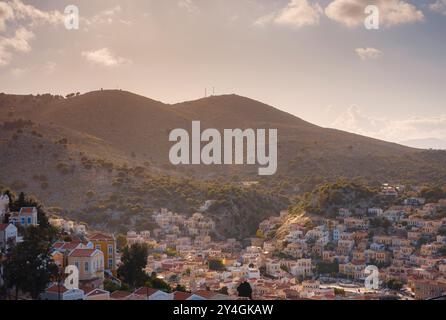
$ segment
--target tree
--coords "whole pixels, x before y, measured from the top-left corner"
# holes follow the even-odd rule
[[[321,262],[317,263],[316,267],[318,275],[319,274],[331,274],[333,275],[339,273],[339,263],[335,261],[333,263],[327,262]]]
[[[226,270],[226,269],[223,263],[220,259],[210,259],[209,258],[208,263],[209,270],[218,271],[222,271]]]
[[[147,264],[148,250],[147,245],[143,244],[135,244],[130,247],[131,248],[127,247],[124,249],[121,261],[122,261],[122,265],[118,269],[118,275],[132,288],[138,287],[143,285],[147,280],[147,274],[144,270]]]
[[[121,289],[121,287],[117,284],[116,283],[106,279],[105,281],[104,279],[104,289],[110,292],[113,292]]]
[[[44,291],[51,279],[51,277],[56,275],[58,271],[57,267],[54,263],[50,255],[51,245],[48,240],[48,236],[45,230],[32,226],[27,229],[23,243],[18,244],[13,250],[9,258],[6,262],[4,268],[6,286],[10,289],[15,289],[15,295],[17,300],[19,290],[29,293],[33,299],[37,299],[40,293]]]
[[[171,292],[171,288],[169,284],[164,281],[164,280],[159,278],[156,273],[157,272],[152,272],[149,279],[146,281],[145,285],[151,288],[153,288],[167,292]]]
[[[252,289],[250,284],[245,280],[237,287],[237,289],[239,297],[243,297],[247,298],[252,299]]]
[[[117,247],[118,251],[122,252],[127,245],[127,239],[125,235],[121,234],[120,233],[117,237]]]
[[[187,292],[186,288],[185,287],[185,286],[178,284],[175,289],[175,291],[180,292]]]
[[[228,287],[225,286],[221,288],[217,291],[220,293],[225,295],[229,295],[228,291]]]
[[[392,290],[396,291],[400,291],[402,289],[403,285],[403,283],[401,281],[393,279],[390,279],[386,284],[387,287]]]

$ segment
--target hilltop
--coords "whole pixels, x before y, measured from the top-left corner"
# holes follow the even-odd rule
[[[208,183],[216,183],[229,187],[218,189],[221,194],[212,194],[222,201],[222,205],[207,214],[224,216],[228,222],[237,215],[240,223],[248,221],[247,216],[255,223],[265,217],[287,207],[291,198],[303,190],[310,190],[320,182],[359,177],[373,185],[382,182],[444,183],[446,179],[446,152],[416,149],[336,130],[319,127],[273,107],[251,99],[235,95],[216,96],[171,105],[128,92],[117,90],[104,90],[66,97],[50,95],[14,95],[0,94],[0,122],[3,126],[0,135],[0,181],[16,190],[36,194],[48,206],[60,208],[83,219],[89,218],[99,224],[98,216],[119,227],[122,216],[129,225],[136,225],[141,219],[149,223],[145,216],[154,209],[165,206],[173,210],[192,212],[211,196],[205,191]],[[169,131],[178,128],[190,130],[192,120],[200,120],[203,128],[251,128],[278,129],[279,140],[278,151],[279,156],[278,175],[259,179],[256,166],[209,166],[201,165],[174,167],[168,162],[168,152],[172,144],[168,140]],[[259,181],[255,187],[241,187],[241,181]],[[252,230],[244,227],[236,231],[245,236],[251,234]],[[233,234],[234,230],[225,230],[221,233]],[[223,190],[232,190],[229,197]],[[114,209],[116,217],[109,219]]]

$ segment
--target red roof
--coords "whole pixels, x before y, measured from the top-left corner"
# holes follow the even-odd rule
[[[58,293],[60,292],[61,294],[67,292],[65,291],[69,291],[68,290],[65,286],[54,284],[46,290],[46,292],[53,293]]]
[[[217,293],[212,291],[203,290],[199,290],[193,293],[204,298],[209,299],[210,299],[216,295],[217,295]]]
[[[94,255],[94,253],[98,250],[94,249],[75,249],[68,255],[71,257],[90,257]]]
[[[8,224],[0,224],[0,231],[2,231],[6,230],[6,228],[10,225]]]
[[[186,300],[192,296],[192,294],[191,293],[183,292],[182,292],[177,291],[173,293],[173,296],[174,300]]]
[[[100,289],[83,289],[85,295],[89,296],[93,296],[107,294],[108,292],[108,291]]]
[[[31,215],[33,212],[35,208],[36,207],[22,207],[20,210],[20,215]]]
[[[142,287],[138,289],[134,292],[134,294],[142,296],[150,296],[159,291],[159,290],[151,288],[146,287]]]
[[[80,243],[72,242],[66,242],[68,243],[64,243],[59,249],[68,250],[73,250],[79,247]]]
[[[124,299],[131,295],[131,293],[123,291],[116,291],[112,293],[111,293],[110,297],[113,299]]]
[[[108,240],[106,241],[114,240],[114,238],[112,236],[101,233],[97,233],[92,235],[89,237],[89,240],[99,240],[97,241],[104,240]]]

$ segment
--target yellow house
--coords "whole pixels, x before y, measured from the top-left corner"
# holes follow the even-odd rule
[[[79,271],[79,280],[84,281],[99,280],[99,283],[102,283],[104,279],[104,255],[101,250],[93,249],[74,249],[68,256],[68,265],[73,265],[77,267]]]
[[[96,233],[91,235],[88,239],[93,244],[94,248],[99,250],[103,252],[104,256],[104,268],[112,272],[112,274],[116,276],[117,271],[116,264],[116,238],[112,235],[108,235],[101,233]]]

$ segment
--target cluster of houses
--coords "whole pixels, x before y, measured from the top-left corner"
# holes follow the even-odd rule
[[[319,217],[313,219],[311,228],[297,223],[287,223],[287,230],[283,239],[262,242],[265,251],[276,251],[286,254],[288,258],[276,258],[265,267],[268,273],[280,278],[284,271],[294,276],[307,278],[312,276],[312,271],[320,264],[331,265],[336,264],[338,270],[330,272],[332,274],[317,274],[317,279],[323,279],[327,283],[339,283],[340,278],[350,279],[352,283],[363,283],[368,274],[365,269],[369,264],[379,267],[379,277],[383,290],[386,283],[393,282],[402,283],[406,298],[427,299],[441,296],[446,293],[446,217],[437,213],[446,211],[446,199],[433,203],[424,204],[424,199],[412,198],[405,200],[403,205],[385,208],[354,209],[340,208],[336,219]],[[261,223],[260,228],[262,234],[267,234],[282,224],[277,216]],[[355,296],[371,297],[370,292],[359,289]],[[375,220],[387,222],[386,230],[374,224]],[[315,298],[319,298],[320,291],[315,290]]]
[[[152,215],[156,226],[152,231],[129,231],[126,235],[127,245],[146,243],[150,249],[145,272],[149,274],[154,272],[174,289],[180,286],[186,290],[170,292],[144,287],[130,292],[121,290],[109,292],[103,288],[105,279],[120,285],[117,274],[120,258],[115,237],[101,232],[90,232],[85,225],[59,218],[52,218],[48,221],[54,226],[64,230],[69,237],[52,244],[52,257],[61,270],[70,265],[76,266],[79,271],[80,289],[68,289],[57,283],[52,283],[42,295],[42,299],[78,300],[213,300],[238,299],[238,286],[246,280],[251,286],[253,299],[312,299],[319,300],[342,299],[378,299],[389,293],[386,284],[398,282],[403,287],[391,293],[406,299],[425,299],[441,296],[446,293],[446,219],[437,213],[446,212],[446,199],[435,203],[425,203],[424,199],[408,198],[400,206],[360,209],[340,208],[337,217],[312,216],[311,223],[303,223],[295,220],[285,211],[260,223],[256,237],[241,240],[233,239],[217,240],[212,237],[216,225],[211,219],[200,213],[189,216],[170,212],[164,208]],[[0,249],[5,250],[21,240],[16,231],[19,226],[37,225],[37,208],[23,208],[17,213],[8,213],[8,199],[3,195],[0,199],[0,216],[3,222],[9,216],[9,222],[0,224]],[[365,269],[369,265],[376,265],[379,271],[380,290],[371,290],[364,287],[364,281],[368,274]],[[387,196],[395,190],[387,186],[383,191]],[[385,227],[376,224],[377,220],[387,222]],[[281,236],[276,235],[280,227]]]

